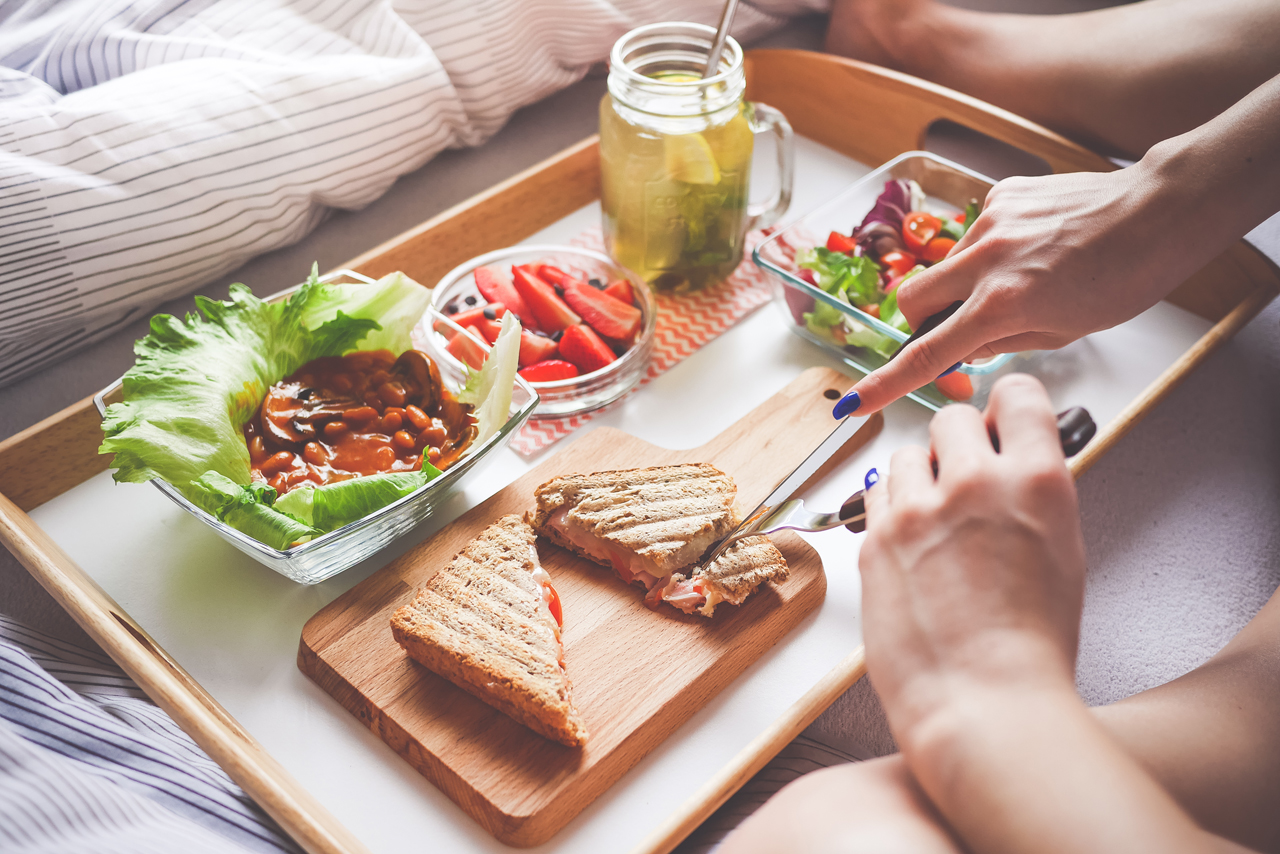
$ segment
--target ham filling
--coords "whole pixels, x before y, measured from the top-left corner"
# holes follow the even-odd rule
[[[565,667],[563,642],[561,634],[562,624],[559,614],[559,602],[558,595],[552,585],[550,576],[538,563],[536,549],[531,546],[535,567],[532,573],[533,580],[542,587],[542,598],[540,610],[543,621],[552,632],[559,647],[559,664],[562,669]]]
[[[593,559],[612,567],[625,582],[642,584],[648,592],[656,588],[663,579],[658,568],[647,558],[616,547],[587,531],[568,517],[569,507],[565,505],[556,511],[547,519],[547,525]]]
[[[673,576],[664,587],[652,589],[644,600],[649,607],[656,609],[659,604],[664,601],[687,614],[691,614],[697,611],[710,615],[715,606],[725,599],[717,591],[706,589],[701,578],[686,579],[681,576]]]

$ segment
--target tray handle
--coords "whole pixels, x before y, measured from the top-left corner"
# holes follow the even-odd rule
[[[32,519],[7,497],[0,493],[0,541],[116,663],[309,854],[366,854],[367,849],[284,770],[225,710],[115,603]]]
[[[904,152],[923,149],[930,126],[942,119],[950,121],[1041,158],[1055,172],[1086,171],[1111,171],[1117,167],[1111,161],[1031,121],[951,89],[875,65],[814,52],[791,50],[754,50],[745,55],[749,99],[789,105],[785,112],[795,131],[874,167]],[[842,93],[838,99],[831,98],[832,91]]]

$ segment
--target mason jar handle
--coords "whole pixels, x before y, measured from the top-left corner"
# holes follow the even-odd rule
[[[779,189],[772,198],[764,202],[749,204],[747,211],[747,232],[766,227],[778,221],[786,212],[791,201],[794,177],[794,142],[792,128],[783,113],[763,103],[751,103],[752,110],[751,131],[755,134],[771,131],[775,137],[779,183]]]

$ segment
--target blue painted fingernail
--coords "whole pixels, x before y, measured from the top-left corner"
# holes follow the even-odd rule
[[[962,362],[958,362],[952,366],[940,375],[939,378],[947,376],[951,374],[957,370],[961,366]]]
[[[866,474],[864,480],[864,487],[868,490],[877,483],[879,482],[879,476],[876,468],[872,467]]]
[[[857,392],[850,392],[839,400],[833,409],[833,415],[836,420],[842,419],[854,412],[860,407],[861,403],[860,397]]]

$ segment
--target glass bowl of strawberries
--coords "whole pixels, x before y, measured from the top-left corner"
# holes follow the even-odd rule
[[[448,324],[438,323],[429,331],[428,346],[433,355],[478,368],[487,352],[479,343],[496,339],[503,315],[512,310],[522,323],[519,374],[537,390],[541,399],[533,418],[561,417],[595,409],[615,401],[638,384],[647,370],[652,352],[657,310],[653,296],[642,280],[601,252],[563,245],[521,245],[482,254],[453,269],[434,287],[433,306],[472,335],[458,335]]]

